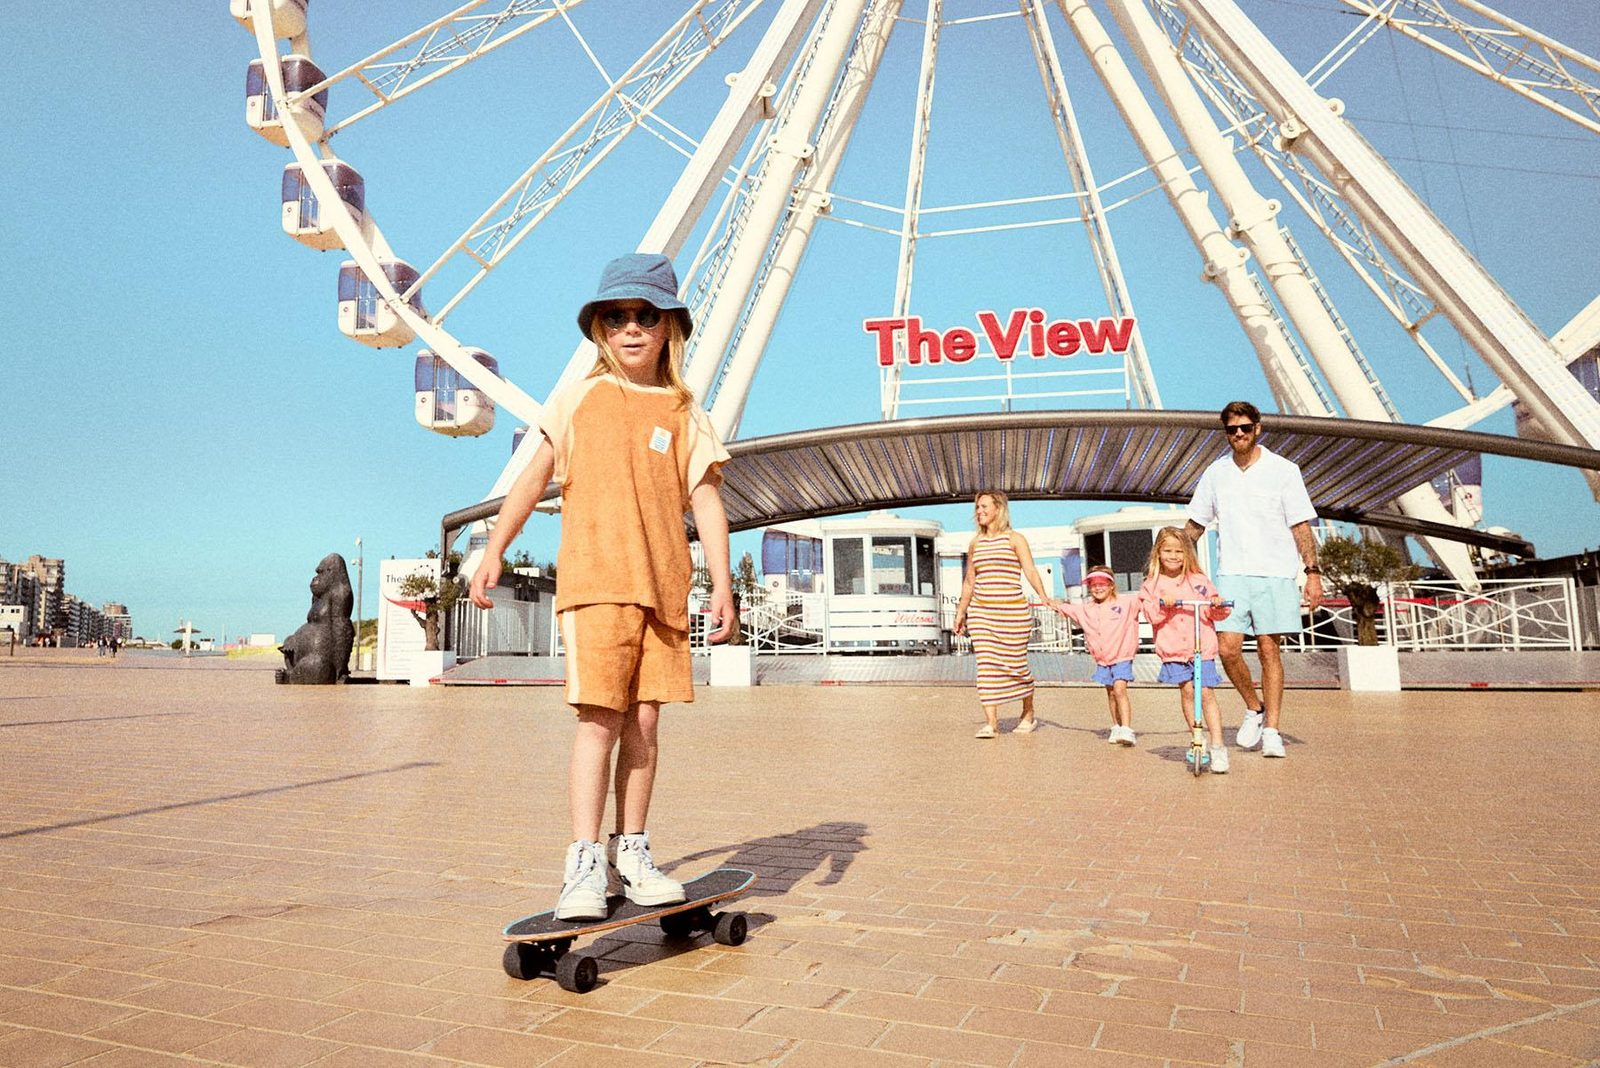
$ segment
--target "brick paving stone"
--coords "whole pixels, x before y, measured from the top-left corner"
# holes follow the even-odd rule
[[[189,1050],[189,1056],[246,1068],[302,1068],[349,1049],[338,1042],[253,1028],[242,1028],[222,1038]],[[381,1059],[387,1064],[388,1054],[384,1053]]]
[[[196,1063],[193,1059],[183,1056],[165,1053],[158,1051],[120,1047],[78,1062],[77,1065],[92,1068],[191,1068]]]
[[[0,1035],[0,1065],[28,1065],[32,1068],[54,1068],[75,1063],[115,1048],[109,1043],[80,1037],[30,1029],[19,1029]]]
[[[1577,1058],[1514,1046],[1501,1041],[1487,1038],[1470,1042],[1411,1060],[1410,1064],[1436,1068],[1580,1068],[1585,1062]]]
[[[117,1021],[89,1032],[87,1036],[115,1043],[173,1053],[182,1053],[209,1042],[213,1042],[238,1030],[237,1026],[224,1022],[204,1020],[172,1013],[146,1012]]]
[[[566,1009],[539,1021],[536,1032],[547,1037],[634,1049],[644,1049],[681,1024],[620,1014],[599,1012],[581,1008]]]
[[[1582,755],[1600,746],[1600,693],[1562,694],[1559,729],[1500,744],[1507,719],[1527,711],[1525,693],[1410,692],[1380,699],[1291,690],[1285,762],[1239,753],[1229,777],[1195,781],[1162,753],[1184,742],[1167,693],[1135,691],[1141,747],[1107,752],[1100,700],[1087,688],[1045,688],[1037,735],[972,744],[977,705],[965,687],[781,687],[702,691],[697,704],[667,710],[652,832],[661,864],[686,876],[725,863],[760,872],[744,947],[666,944],[655,928],[629,928],[581,948],[601,956],[602,985],[582,996],[501,973],[499,927],[552,901],[566,844],[564,778],[572,722],[556,688],[274,687],[269,671],[188,666],[85,665],[65,657],[0,660],[6,774],[0,781],[0,1065],[226,1063],[267,1068],[531,1064],[684,1068],[715,1060],[900,1068],[943,1063],[1149,1068],[1166,1063],[1346,1068],[1440,1047],[1414,1063],[1559,1065],[1600,1059],[1600,897],[1597,786]],[[1226,723],[1237,723],[1237,700],[1223,693]]]
[[[783,1068],[927,1068],[935,1063],[931,1058],[877,1049],[865,1049],[807,1040],[799,1043],[786,1055],[782,1063]]]

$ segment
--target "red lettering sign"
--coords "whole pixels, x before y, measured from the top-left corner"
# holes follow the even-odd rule
[[[1011,310],[1003,326],[999,315],[990,310],[977,311],[976,318],[982,336],[997,359],[1005,361],[1015,358],[1026,336],[1028,355],[1036,359],[1052,356],[1065,358],[1081,352],[1093,355],[1125,354],[1130,346],[1136,321],[1131,317],[1048,321],[1046,313],[1037,307]],[[905,346],[905,362],[911,365],[966,362],[978,354],[978,333],[965,327],[953,327],[943,331],[925,328],[919,316],[864,319],[864,331],[875,336],[876,358],[880,366],[894,366],[897,340]]]

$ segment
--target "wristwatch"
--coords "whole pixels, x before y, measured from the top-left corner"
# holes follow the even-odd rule
[[[1307,575],[1321,575],[1322,573],[1321,568],[1315,564],[1304,568],[1304,573]]]

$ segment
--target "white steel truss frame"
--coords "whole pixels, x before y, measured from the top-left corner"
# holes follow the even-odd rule
[[[1511,19],[1475,0],[1342,0],[1348,7],[1374,18],[1391,29],[1592,133],[1600,133],[1600,88],[1584,77],[1600,74],[1600,62]],[[1551,92],[1566,94],[1582,111],[1559,102]],[[1451,9],[1453,5],[1478,18],[1472,22]]]
[[[1428,293],[1457,330],[1512,390],[1554,441],[1593,448],[1600,444],[1600,406],[1570,374],[1546,338],[1379,155],[1318,96],[1231,0],[1174,0],[1277,122],[1283,142],[1344,189],[1348,203]]]
[[[912,126],[910,155],[901,218],[896,284],[892,305],[892,316],[902,318],[909,315],[917,244],[920,235],[923,184],[937,69],[937,57],[943,23],[943,0],[927,0],[921,56]],[[904,331],[895,338],[893,365],[880,369],[880,409],[883,419],[893,419],[899,416],[901,380],[909,362],[908,339]]]
[[[1073,107],[1055,43],[1040,0],[1020,0],[1031,44],[1050,107],[1051,116],[1075,190],[1083,197],[1083,220],[1111,317],[1136,318],[1132,300],[1117,254],[1106,210],[1103,205]],[[1135,407],[1160,409],[1163,405],[1136,325],[1124,361],[1125,386]]]
[[[737,323],[709,411],[713,426],[729,441],[737,435],[749,390],[817,224],[831,209],[831,188],[902,4],[902,0],[875,0],[867,7],[819,121],[810,161],[801,172],[768,255],[764,258],[752,294]]]
[[[1280,204],[1263,198],[1251,184],[1227,139],[1219,132],[1166,35],[1141,0],[1110,0],[1111,8],[1229,213],[1231,228],[1243,238],[1260,265],[1264,282],[1271,288],[1345,413],[1352,417],[1382,422],[1400,422],[1392,403],[1334,307],[1333,303],[1277,220]],[[1431,556],[1459,581],[1475,584],[1476,571],[1469,553],[1459,543],[1424,537],[1420,540]],[[1429,486],[1419,486],[1401,495],[1396,504],[1405,516],[1437,523],[1456,523]]]
[[[421,274],[412,289],[422,286],[459,255],[478,265],[466,283],[442,305],[434,320],[439,323],[599,165],[628,135],[640,127],[657,106],[759,6],[760,0],[699,0],[621,75],[617,77],[577,120]]]

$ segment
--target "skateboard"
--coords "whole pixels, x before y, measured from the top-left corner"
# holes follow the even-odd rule
[[[519,919],[506,927],[502,933],[507,942],[502,966],[510,977],[525,980],[552,973],[560,986],[571,993],[587,993],[598,981],[597,958],[570,949],[577,938],[641,923],[656,921],[668,939],[686,939],[708,930],[720,945],[737,946],[744,942],[748,931],[745,913],[736,911],[713,913],[710,906],[741,896],[756,882],[756,874],[747,870],[723,867],[684,883],[685,902],[667,905],[638,905],[619,897],[609,899],[606,918],[592,921],[565,921],[554,918],[554,909]]]

